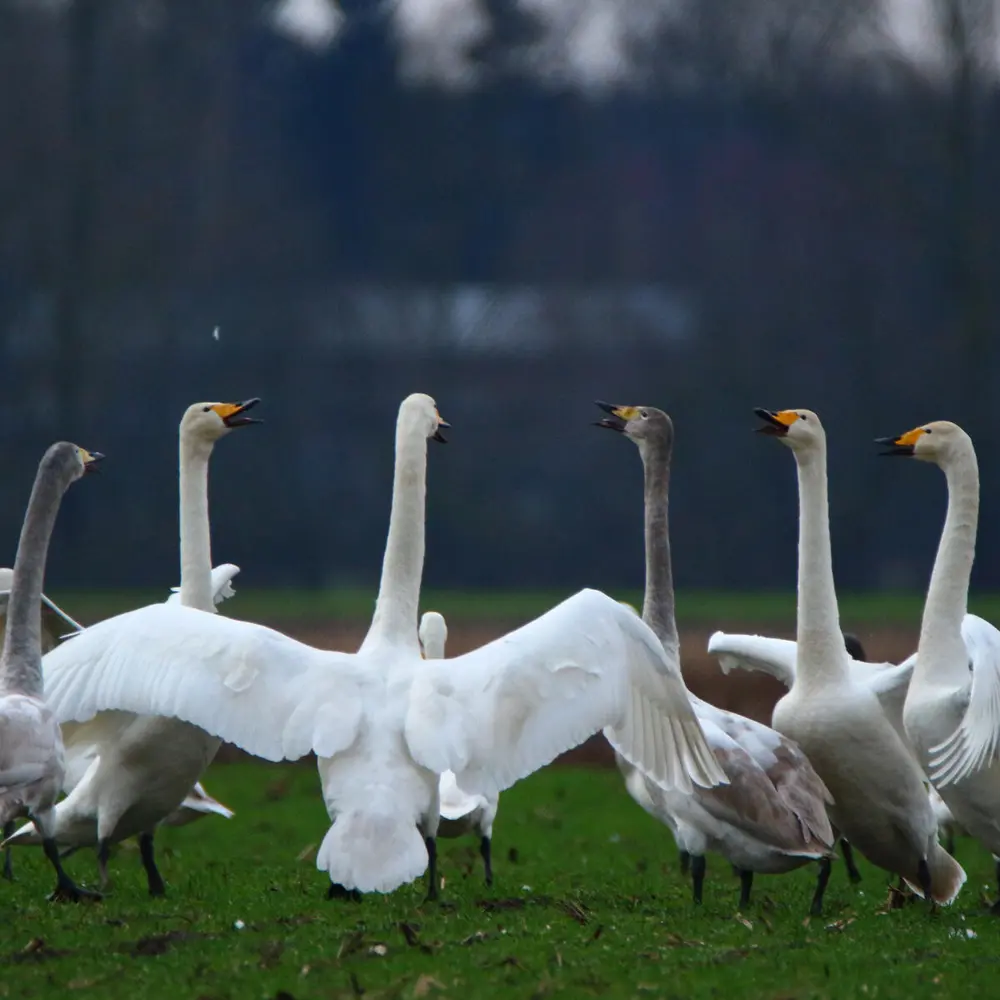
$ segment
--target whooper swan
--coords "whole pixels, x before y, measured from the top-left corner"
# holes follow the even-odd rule
[[[669,788],[725,781],[689,706],[676,665],[669,664],[655,636],[625,608],[599,592],[583,591],[522,628],[471,653],[448,660],[425,661],[420,657],[417,614],[423,560],[427,438],[439,439],[443,423],[430,396],[414,394],[399,409],[392,508],[379,593],[371,628],[356,655],[316,649],[267,628],[182,607],[158,604],[98,624],[49,654],[45,670],[57,714],[82,721],[108,709],[179,718],[269,760],[295,759],[316,751],[326,805],[333,822],[317,853],[317,867],[345,890],[389,892],[433,867],[439,814],[439,775],[451,769],[465,793],[496,794],[603,727],[620,751]],[[430,870],[430,895],[435,893],[435,872]]]
[[[794,451],[799,481],[799,544],[796,672],[791,687],[774,708],[773,726],[799,744],[834,797],[829,815],[838,831],[873,863],[902,877],[919,893],[939,903],[951,903],[966,879],[965,872],[937,842],[937,825],[915,757],[886,716],[872,688],[852,678],[849,656],[843,644],[833,575],[827,493],[826,436],[817,414],[805,409],[772,412],[758,408],[757,415],[765,422],[760,431],[776,437]]]
[[[956,822],[997,857],[1000,851],[1000,630],[967,611],[968,590],[975,551],[979,504],[979,475],[975,450],[969,435],[953,422],[937,421],[920,426],[898,437],[878,439],[889,448],[886,454],[909,456],[938,465],[945,474],[948,494],[947,511],[924,606],[914,674],[906,698],[903,716],[907,734],[932,782]],[[1000,914],[1000,897],[992,908]],[[1000,893],[1000,862],[996,875]]]
[[[57,884],[52,899],[75,901],[96,895],[75,885],[62,868],[55,837],[54,807],[61,788],[64,769],[64,747],[56,715],[46,703],[41,663],[41,599],[48,548],[63,493],[103,456],[62,441],[48,448],[39,465],[22,528],[16,557],[0,663],[0,825],[8,835],[13,820],[26,815],[38,831],[46,856],[56,870]]]
[[[480,838],[480,853],[484,863],[485,881],[488,887],[493,884],[491,853],[492,829],[498,810],[499,795],[466,794],[459,787],[454,773],[448,769],[441,775],[439,783],[440,819],[438,830],[438,837],[454,838],[473,832]],[[423,614],[420,620],[418,635],[424,657],[429,660],[444,658],[447,638],[447,627],[444,617],[436,611],[428,611]]]

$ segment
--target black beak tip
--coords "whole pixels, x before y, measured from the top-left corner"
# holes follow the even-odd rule
[[[444,436],[439,429],[432,436],[432,440],[438,443],[447,444],[448,440]]]
[[[607,413],[612,414],[617,407],[613,404],[608,403],[604,401],[594,400],[595,405]]]

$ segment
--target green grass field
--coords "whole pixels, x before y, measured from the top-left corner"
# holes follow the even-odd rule
[[[737,914],[738,883],[721,859],[710,857],[704,907],[693,908],[670,834],[631,802],[615,772],[548,768],[504,793],[495,834],[496,886],[486,891],[474,841],[441,841],[442,903],[425,904],[420,883],[358,903],[324,901],[325,883],[311,857],[326,828],[316,773],[309,766],[215,765],[205,783],[238,812],[232,821],[211,818],[159,835],[161,867],[169,885],[166,900],[150,900],[136,850],[123,844],[112,861],[113,891],[103,902],[73,906],[46,903],[52,876],[37,849],[17,850],[14,885],[0,883],[5,902],[0,940],[0,996],[107,998],[311,998],[672,997],[804,1000],[808,998],[900,998],[992,996],[997,985],[999,922],[983,910],[983,889],[993,892],[991,857],[968,839],[960,841],[957,853],[970,875],[956,905],[931,915],[920,903],[884,914],[888,877],[865,864],[860,888],[850,887],[839,864],[834,867],[824,918],[806,919],[814,873],[808,868],[784,877],[758,878],[751,907]],[[94,878],[93,857],[81,851],[67,862],[76,878]]]
[[[269,621],[368,621],[373,610],[376,590],[364,588],[312,591],[252,588],[236,577],[237,600],[221,605],[222,610],[243,619]],[[677,600],[678,620],[685,625],[723,625],[734,622],[767,625],[794,623],[796,602],[794,591],[739,592],[680,590]],[[571,591],[454,591],[425,589],[421,596],[421,607],[438,609],[451,620],[512,622],[532,619],[569,595]],[[870,624],[918,626],[924,601],[923,593],[846,593],[839,595],[841,617],[846,621]],[[166,597],[166,590],[53,592],[50,597],[86,624]],[[980,594],[971,599],[969,610],[992,621],[1000,621],[1000,594]],[[613,591],[615,597],[641,607],[642,591]]]

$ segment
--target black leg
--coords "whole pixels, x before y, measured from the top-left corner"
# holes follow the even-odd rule
[[[356,902],[361,902],[363,897],[359,890],[355,889],[346,889],[343,885],[331,881],[327,891],[326,898],[328,900],[341,899]]]
[[[3,870],[3,877],[9,881],[13,881],[12,860],[12,849],[9,845],[5,850]],[[16,822],[12,820],[4,825],[2,833],[4,839],[11,837],[15,831],[16,827]]]
[[[997,884],[998,890],[998,894],[1000,894],[1000,859],[995,859],[995,873]]]
[[[693,902],[700,905],[702,901],[702,891],[706,868],[706,858],[702,855],[691,855],[691,870],[693,893]]]
[[[937,908],[932,894],[932,880],[928,865],[925,859],[921,859],[918,865],[918,877],[925,900],[933,911]]]
[[[109,883],[108,867],[108,862],[110,858],[111,845],[109,839],[104,839],[98,843],[97,857],[100,886],[102,891],[106,889]]]
[[[491,862],[491,839],[487,836],[482,836],[480,844],[480,852],[483,859],[485,871],[485,881],[487,886],[492,886],[493,882],[493,876]]]
[[[862,876],[856,866],[852,848],[849,842],[845,839],[841,839],[840,844],[843,857],[848,877],[852,884],[857,884],[862,880]]]
[[[816,886],[810,909],[810,915],[814,916],[818,916],[822,915],[823,902],[825,893],[830,877],[832,866],[832,862],[830,858],[821,858],[819,864],[819,869]]]
[[[679,854],[680,869],[682,874],[686,875],[690,872],[691,856],[687,851],[681,850]]]
[[[954,857],[955,851],[955,836],[953,830],[949,827],[946,835],[945,844],[945,850]]]
[[[741,891],[739,905],[741,910],[749,905],[754,873],[748,870],[740,870],[739,874],[741,885]]]
[[[67,901],[76,902],[86,899],[101,899],[100,894],[77,886],[63,870],[56,841],[47,838],[43,843],[43,849],[46,856],[55,869],[57,876],[57,884],[53,893],[49,896],[49,900],[63,902]]]
[[[438,882],[436,868],[437,854],[435,837],[426,837],[425,842],[428,854],[428,889],[426,899],[428,901],[434,901],[439,898],[438,891]]]
[[[154,855],[154,839],[152,833],[142,833],[139,837],[140,855],[147,877],[149,895],[156,897],[165,895],[165,885],[156,865]]]

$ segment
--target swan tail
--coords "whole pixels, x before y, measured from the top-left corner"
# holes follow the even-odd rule
[[[941,845],[934,843],[927,857],[927,862],[931,878],[931,890],[934,902],[944,906],[953,902],[967,878],[965,871],[959,864]],[[905,881],[919,896],[924,897],[918,878],[905,877]]]
[[[339,814],[325,836],[317,856],[317,868],[328,873],[331,881],[347,888],[361,891],[387,893],[418,878],[427,868],[429,859],[426,845],[412,815],[394,805],[391,799],[374,798],[362,809],[347,810]]]

